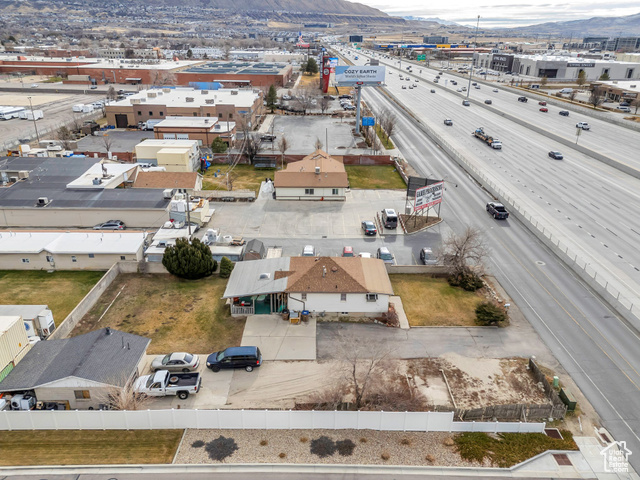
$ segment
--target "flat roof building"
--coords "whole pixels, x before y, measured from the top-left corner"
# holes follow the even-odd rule
[[[263,114],[264,110],[262,93],[258,90],[244,89],[197,90],[193,88],[184,87],[143,90],[122,100],[112,103],[106,107],[107,124],[122,128],[152,119],[164,119],[168,117],[194,117],[217,118],[219,122],[233,122],[246,121],[253,126],[257,116]]]
[[[215,117],[188,117],[168,117],[154,126],[155,139],[186,139],[198,141],[200,146],[210,146],[215,139],[219,138],[229,146],[235,142],[236,126],[235,122],[226,120],[222,121]]]
[[[199,64],[180,69],[176,76],[178,85],[186,85],[192,82],[220,82],[228,86],[245,86],[268,87],[272,85],[282,87],[290,81],[293,73],[293,67],[287,63],[249,62],[199,62]]]

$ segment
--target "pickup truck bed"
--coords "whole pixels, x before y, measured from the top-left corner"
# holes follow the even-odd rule
[[[168,384],[167,382],[167,387],[180,387],[193,386],[197,384],[199,373],[195,372],[190,373],[186,373],[176,374],[177,373],[170,374]]]

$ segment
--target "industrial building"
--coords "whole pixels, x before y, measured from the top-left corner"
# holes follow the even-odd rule
[[[194,172],[200,167],[200,158],[199,154],[198,141],[194,140],[149,139],[137,145],[135,149],[137,160],[140,163],[150,164],[155,166],[164,167],[167,172]]]
[[[161,139],[196,140],[200,146],[210,146],[215,139],[219,138],[230,147],[235,143],[236,127],[236,123],[228,120],[221,121],[215,117],[188,117],[167,117],[163,120],[154,126],[154,134],[156,139]]]
[[[187,85],[191,82],[219,82],[227,86],[243,86],[266,87],[273,85],[281,87],[287,84],[291,79],[293,72],[293,68],[289,63],[245,62],[223,62],[217,61],[202,63],[183,68],[176,73],[177,85]]]
[[[129,126],[136,126],[141,122],[153,119],[164,119],[171,116],[217,118],[219,122],[247,122],[249,126],[254,125],[258,116],[264,114],[263,97],[261,91],[250,89],[197,90],[193,88],[179,87],[144,90],[117,102],[109,104],[106,108],[107,123],[118,128],[125,128]]]

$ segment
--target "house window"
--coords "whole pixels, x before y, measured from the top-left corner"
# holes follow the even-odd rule
[[[306,293],[302,293],[301,295],[301,299],[304,301],[308,300],[307,299],[307,295]]]
[[[223,117],[223,113],[219,113],[218,116],[221,120]]]
[[[332,189],[332,194],[334,195],[338,195],[339,193],[338,189]]]
[[[313,195],[314,193],[314,189],[312,188],[308,189],[305,189],[305,195]]]
[[[50,263],[54,262],[54,257],[51,255],[47,255],[46,258],[47,262],[51,262]]]
[[[341,298],[339,299],[343,302],[346,302],[347,300],[347,294],[345,293],[341,293]]]
[[[22,263],[28,263],[31,261],[27,258],[23,258],[21,259]]]
[[[366,301],[369,302],[376,302],[378,298],[378,295],[376,294],[366,294]]]
[[[124,261],[125,259],[126,261],[126,257],[124,256],[120,256],[120,259]]]
[[[142,112],[140,111],[138,111],[138,116],[141,116],[142,114]]]
[[[88,257],[91,258],[95,258],[95,255],[93,254],[88,254]]]
[[[153,112],[151,111],[149,111],[149,116],[152,116],[153,114]]]
[[[207,113],[206,116],[209,117],[211,116],[210,113]]]
[[[73,261],[74,263],[77,262],[77,257],[75,256],[71,256],[72,263]]]
[[[198,116],[198,113],[197,112],[193,112],[193,116],[196,117]]]
[[[163,111],[160,111],[159,114],[159,116],[164,116],[164,115]]]
[[[231,113],[229,113],[229,119],[232,119],[233,118],[233,114]]]
[[[74,393],[75,399],[79,400],[84,399],[89,399],[91,398],[89,390],[74,390]]]

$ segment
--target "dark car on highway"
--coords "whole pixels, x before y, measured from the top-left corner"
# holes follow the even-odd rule
[[[518,97],[518,101],[521,102],[522,102],[526,103],[528,101],[527,97],[523,96],[519,96],[521,97]]]
[[[563,158],[563,154],[557,151],[550,151],[548,154],[548,156],[554,159],[562,160]]]
[[[559,115],[564,116],[569,116],[569,111],[563,110],[562,109],[559,113]]]
[[[494,219],[508,219],[509,214],[503,204],[495,202],[489,202],[486,206],[486,211],[493,216]]]
[[[448,126],[452,126],[453,125],[453,121],[450,119],[445,119],[444,122],[444,124]]]
[[[377,230],[374,223],[371,221],[363,221],[362,224],[362,229],[364,230],[364,234],[367,235],[375,235],[377,234]]]

